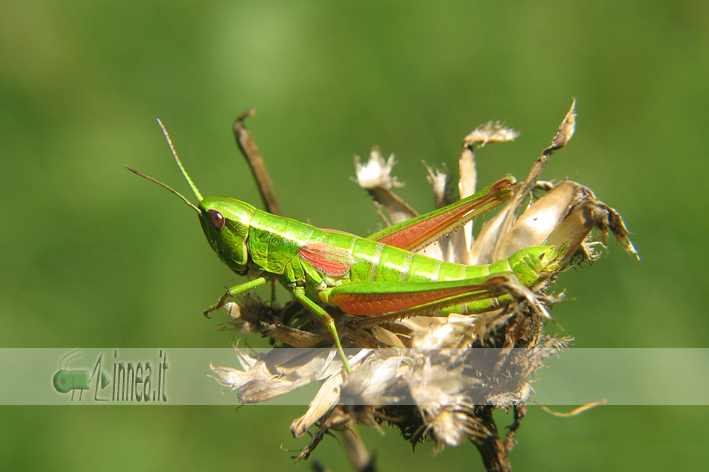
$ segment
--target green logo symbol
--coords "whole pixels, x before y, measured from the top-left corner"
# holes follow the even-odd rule
[[[101,369],[102,354],[99,358],[93,371],[85,370],[68,370],[69,361],[83,355],[79,350],[75,350],[61,358],[59,364],[60,370],[54,375],[53,382],[54,388],[60,393],[65,393],[72,392],[71,401],[73,401],[75,392],[79,390],[79,401],[82,401],[83,391],[89,389],[91,382],[96,374],[98,374],[96,385],[103,389],[111,382],[111,376]]]

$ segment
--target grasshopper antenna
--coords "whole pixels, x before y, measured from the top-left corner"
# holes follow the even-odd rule
[[[170,148],[173,155],[183,175],[187,181],[193,192],[199,201],[203,201],[203,198],[196,186],[186,171],[174,148],[173,144],[169,135],[166,129],[160,119],[156,119],[163,132],[165,136]]]
[[[186,171],[175,150],[169,134],[161,121],[157,119],[159,125],[166,138],[172,153],[182,173],[196,197],[197,197],[198,201],[202,201],[203,197]],[[201,210],[180,193],[166,184],[158,180],[140,172],[127,165],[125,167],[130,171],[141,177],[154,183],[164,188],[177,196],[190,207],[201,214]]]
[[[133,168],[127,165],[124,166],[133,173],[162,187],[174,194],[184,201],[188,206],[192,208],[199,213],[202,213],[197,206],[196,206],[180,193],[169,186],[160,181],[140,172]]]

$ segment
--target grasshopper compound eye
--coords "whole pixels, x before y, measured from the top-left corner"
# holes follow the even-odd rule
[[[223,215],[218,211],[211,208],[208,212],[210,219],[211,223],[215,230],[220,231],[224,227],[225,223],[225,219]]]

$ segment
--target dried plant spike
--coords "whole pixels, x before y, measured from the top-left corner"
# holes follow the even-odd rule
[[[438,209],[450,204],[453,202],[451,187],[451,183],[446,166],[444,165],[442,170],[437,168],[432,168],[424,161],[423,163],[427,172],[427,180],[431,186],[434,194],[435,208]]]
[[[401,187],[405,184],[398,181],[396,177],[391,175],[393,167],[396,163],[393,153],[386,161],[377,148],[371,151],[369,159],[366,163],[362,163],[359,156],[355,156],[356,178],[352,179],[370,194],[375,201],[387,210],[391,224],[400,223],[418,215],[416,211],[412,208],[391,189],[395,187]],[[384,218],[385,223],[390,223]]]
[[[637,260],[642,259],[633,244],[628,237],[629,232],[622,218],[615,209],[608,207],[608,213],[609,227],[617,239],[624,247],[627,252],[635,256]]]
[[[554,416],[561,417],[570,417],[579,415],[582,413],[595,407],[607,404],[607,399],[603,399],[598,401],[597,401],[580,406],[569,412],[559,412],[551,409],[545,406],[546,405],[536,404],[548,413]]]
[[[276,197],[271,178],[254,140],[244,124],[244,120],[249,117],[255,115],[255,108],[252,107],[237,117],[233,125],[233,130],[239,148],[246,159],[251,169],[257,184],[267,211],[275,215],[282,215],[281,209]]]
[[[511,200],[501,213],[504,214],[503,220],[499,226],[499,236],[495,244],[495,248],[490,252],[493,256],[493,260],[498,260],[500,257],[500,250],[503,236],[509,232],[516,220],[520,208],[527,197],[529,196],[536,186],[537,181],[541,175],[552,153],[557,150],[566,145],[573,135],[575,130],[576,100],[574,96],[571,107],[558,129],[556,134],[552,141],[552,145],[546,148],[535,162],[525,180],[517,187]]]
[[[492,143],[512,141],[518,137],[520,133],[512,128],[506,127],[498,121],[490,121],[482,125],[478,126],[475,130],[465,137],[463,143],[464,147],[473,147],[475,144],[481,147],[488,143]]]
[[[545,150],[544,154],[548,154],[552,151],[557,150],[565,146],[574,135],[576,123],[576,98],[573,97],[571,106],[569,111],[562,122],[554,138],[553,138],[551,146]]]
[[[394,187],[400,187],[405,186],[396,177],[391,175],[393,168],[396,163],[394,154],[391,154],[386,161],[377,148],[373,148],[370,153],[369,159],[366,163],[362,163],[361,158],[355,154],[355,164],[357,176],[355,180],[361,187],[367,190],[377,188],[388,190]]]

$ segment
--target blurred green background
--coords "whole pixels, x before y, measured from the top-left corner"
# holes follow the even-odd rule
[[[612,242],[607,255],[591,268],[567,272],[560,280],[570,299],[554,308],[555,317],[579,347],[707,347],[706,175],[709,171],[706,132],[709,103],[709,3],[701,1],[549,2],[328,2],[4,1],[0,1],[0,262],[0,347],[228,347],[232,336],[215,330],[225,315],[207,321],[200,314],[235,278],[208,248],[194,214],[174,197],[124,170],[126,163],[188,193],[154,118],[163,119],[188,170],[205,195],[230,195],[260,205],[255,185],[230,132],[233,118],[252,105],[259,113],[247,122],[269,167],[285,213],[293,218],[364,235],[380,225],[368,197],[351,181],[354,154],[366,156],[373,145],[397,156],[396,174],[408,185],[399,193],[422,212],[433,207],[421,160],[455,168],[462,138],[479,124],[495,118],[523,131],[515,143],[487,147],[477,153],[481,184],[509,172],[521,177],[552,138],[574,95],[578,98],[578,128],[569,146],[554,156],[543,178],[571,178],[587,185],[624,216],[643,259],[638,263]],[[292,470],[295,465],[286,450],[305,446],[308,439],[293,440],[287,426],[306,409],[302,406],[198,407],[0,407],[0,470]],[[656,406],[597,408],[575,418],[557,418],[531,406],[511,459],[518,470],[698,470],[706,467],[709,408]],[[382,470],[483,470],[477,451],[470,444],[433,457],[431,444],[420,445],[414,454],[394,429],[383,435],[364,429],[366,439]],[[336,470],[349,469],[340,443],[327,437],[312,458]],[[697,375],[707,375],[706,366],[697,366]]]

